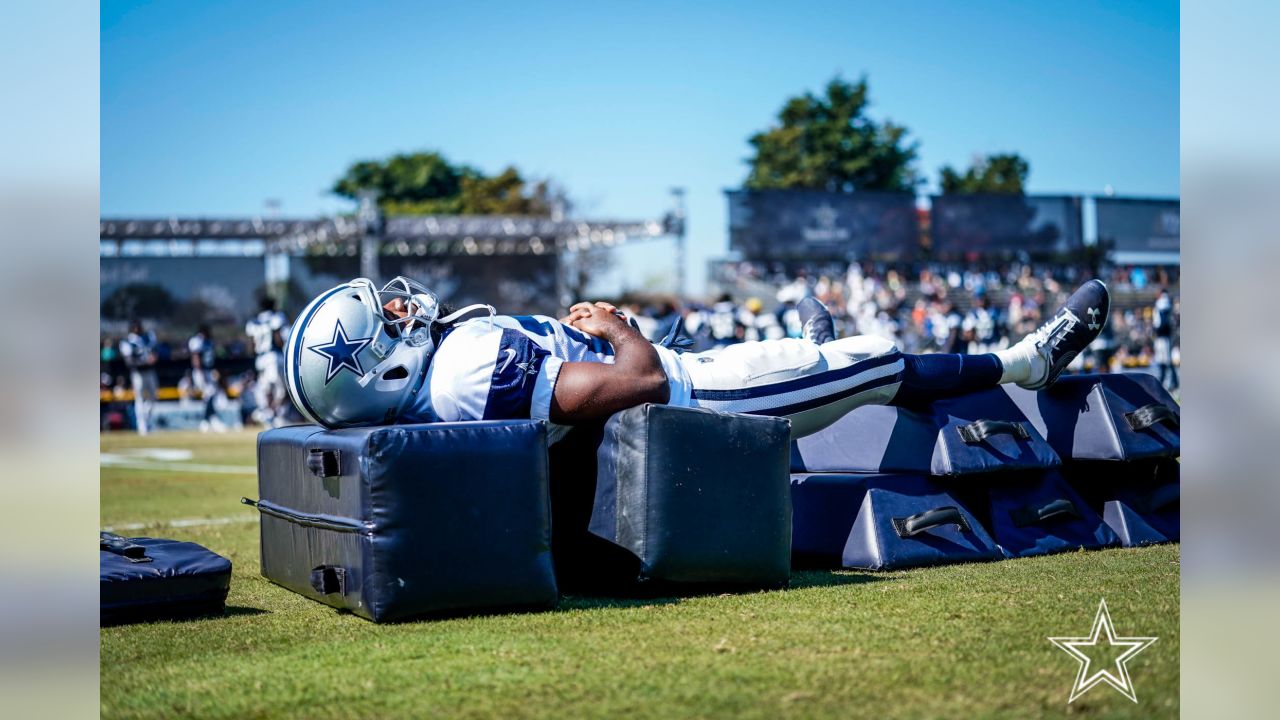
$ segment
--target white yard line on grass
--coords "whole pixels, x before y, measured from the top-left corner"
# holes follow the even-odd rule
[[[100,466],[137,470],[227,474],[256,474],[255,466],[195,463],[185,462],[191,457],[191,453],[187,451],[163,449],[145,449],[100,453]]]
[[[253,466],[204,464],[190,463],[172,463],[142,462],[130,460],[119,460],[103,458],[100,462],[100,466],[126,469],[174,472],[239,474],[256,475],[257,469]]]
[[[161,526],[173,528],[183,528],[224,525],[257,522],[258,518],[254,516],[241,515],[236,516],[213,518],[194,518],[178,519],[149,523],[125,523],[104,527],[103,530],[110,532],[136,530],[152,527]]]

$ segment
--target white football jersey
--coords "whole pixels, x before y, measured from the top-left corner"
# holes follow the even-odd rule
[[[199,356],[201,360],[201,364],[204,369],[208,369],[212,368],[216,360],[215,353],[215,346],[207,337],[202,334],[196,334],[189,339],[188,344],[188,351],[193,356]]]
[[[119,343],[119,351],[128,368],[149,366],[148,355],[155,352],[158,344],[156,337],[152,332],[146,331],[140,334],[131,332]]]
[[[412,422],[514,419],[549,419],[552,393],[562,365],[566,362],[614,362],[613,349],[607,342],[545,316],[499,316],[471,319],[447,330],[434,354],[423,387],[400,417],[400,422]],[[655,345],[672,389],[670,404],[687,404],[691,393],[688,377],[674,350]],[[563,435],[567,428],[552,425],[550,436],[553,441]]]
[[[256,355],[262,355],[274,352],[281,352],[283,346],[275,344],[274,335],[278,330],[283,335],[287,334],[288,324],[285,316],[282,312],[263,310],[247,322],[245,329],[246,333],[251,338]]]

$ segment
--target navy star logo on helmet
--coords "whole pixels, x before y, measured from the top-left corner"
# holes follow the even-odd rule
[[[358,354],[371,343],[373,337],[352,339],[348,338],[340,320],[335,325],[333,338],[329,343],[307,346],[309,350],[327,358],[328,364],[325,386],[344,368],[348,369],[355,373],[358,377],[364,374]]]

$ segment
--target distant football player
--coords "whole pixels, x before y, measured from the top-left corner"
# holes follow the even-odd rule
[[[808,297],[796,306],[803,318],[805,337],[737,343],[704,353],[681,353],[666,344],[651,344],[608,303],[578,303],[563,317],[498,315],[486,304],[450,311],[424,286],[401,276],[379,290],[367,279],[351,280],[320,295],[302,312],[289,338],[286,362],[288,390],[300,412],[309,420],[330,427],[419,422],[534,418],[550,422],[553,442],[571,425],[604,420],[618,411],[648,402],[790,418],[795,437],[817,432],[857,406],[868,404],[916,405],[1009,382],[1031,389],[1047,388],[1097,334],[1109,311],[1109,291],[1096,279],[1082,285],[1043,326],[1010,348],[989,354],[904,354],[884,338],[865,336],[835,338],[830,314],[818,300]]]
[[[268,296],[261,300],[259,313],[248,321],[245,330],[252,342],[256,356],[255,362],[256,382],[254,387],[257,421],[263,425],[276,426],[282,424],[285,414],[287,393],[284,382],[284,358],[283,353],[288,323],[286,316],[276,309],[275,301]]]
[[[211,329],[208,324],[201,324],[196,334],[189,339],[188,344],[191,365],[192,385],[200,395],[204,406],[200,429],[205,432],[212,430],[222,432],[226,430],[225,423],[217,416],[216,405],[222,391],[215,367],[216,351]]]
[[[1153,360],[1159,380],[1165,388],[1173,391],[1179,388],[1178,373],[1173,360],[1174,337],[1176,332],[1176,319],[1174,305],[1166,288],[1161,288],[1152,312],[1152,324],[1154,332]]]
[[[158,381],[156,367],[158,361],[156,336],[153,332],[145,330],[139,320],[133,320],[130,324],[129,332],[119,345],[120,355],[129,371],[134,398],[135,422],[137,432],[141,435],[149,434],[158,388]]]

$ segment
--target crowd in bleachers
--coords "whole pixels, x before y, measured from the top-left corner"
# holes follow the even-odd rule
[[[679,313],[698,350],[749,340],[799,336],[801,329],[795,306],[804,296],[815,296],[830,308],[840,335],[869,334],[891,339],[906,352],[985,352],[1006,347],[1039,326],[1091,272],[1085,267],[1014,262],[990,267],[926,265],[829,264],[787,268],[743,261],[718,265],[711,281],[718,299],[709,303],[688,303]],[[1102,336],[1076,367],[1112,371],[1141,366],[1168,366],[1170,387],[1176,387],[1178,296],[1177,267],[1114,267],[1100,273],[1113,292],[1112,316]],[[672,303],[633,303],[629,309],[642,317],[641,326],[651,338],[664,335],[677,313]]]

